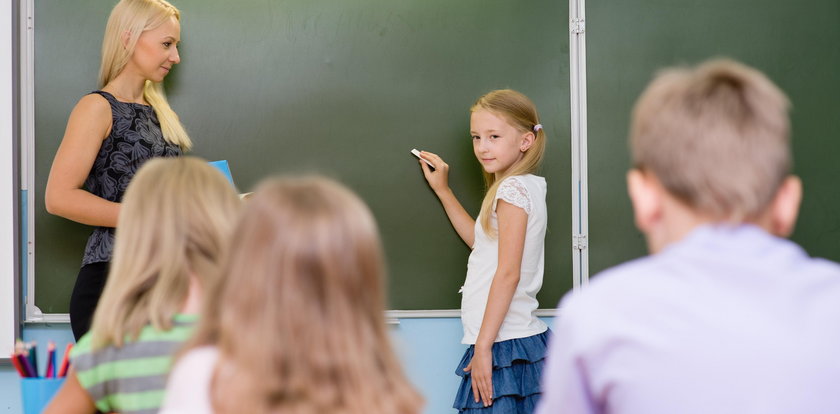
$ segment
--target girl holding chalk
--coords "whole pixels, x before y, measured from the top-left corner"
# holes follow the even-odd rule
[[[117,228],[113,265],[90,331],[81,338],[71,352],[71,370],[66,381],[48,408],[47,413],[93,413],[95,409],[102,412],[137,413],[156,412],[162,402],[166,379],[175,351],[190,337],[199,311],[203,291],[218,276],[220,259],[231,235],[241,203],[235,191],[223,174],[203,160],[191,157],[150,160],[141,168],[127,189]]]
[[[90,322],[105,283],[114,243],[114,228],[117,224],[122,198],[128,184],[141,165],[151,158],[177,156],[191,147],[191,141],[175,113],[170,107],[163,93],[162,82],[173,66],[179,62],[178,44],[180,40],[180,12],[165,0],[121,0],[113,9],[108,21],[103,42],[99,79],[100,89],[83,97],[73,109],[50,171],[45,193],[45,208],[51,213],[95,228],[87,241],[81,267],[71,297],[69,310],[74,337],[78,340],[90,328]]]
[[[438,155],[423,151],[419,162],[428,183],[440,200],[451,223],[464,242],[472,248],[462,298],[463,343],[469,346],[455,372],[463,378],[453,406],[463,413],[533,413],[540,394],[539,383],[549,333],[547,325],[534,315],[538,305],[536,295],[542,286],[546,221],[546,184],[544,178],[534,175],[542,160],[545,146],[545,135],[534,104],[524,94],[511,90],[495,90],[479,98],[471,109],[470,127],[475,156],[482,165],[488,189],[476,221],[467,213],[448,186],[448,166]],[[433,170],[423,160],[432,164]]]
[[[383,256],[377,228],[369,208],[355,195],[337,183],[321,178],[274,179],[262,183],[246,205],[234,234],[219,284],[209,290],[198,330],[172,371],[161,414],[260,414],[277,413],[300,414],[419,414],[422,410],[422,399],[405,377],[391,345],[384,319]]]

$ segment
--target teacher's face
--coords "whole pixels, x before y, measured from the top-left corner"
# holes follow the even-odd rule
[[[161,82],[169,72],[174,65],[180,62],[178,47],[180,40],[180,23],[172,17],[156,28],[145,31],[139,37],[133,54],[129,64],[145,79],[155,82]]]

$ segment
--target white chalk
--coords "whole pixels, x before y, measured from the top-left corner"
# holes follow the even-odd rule
[[[434,166],[432,163],[425,159],[421,157],[420,152],[420,151],[416,149],[412,149],[410,152],[417,157],[417,158],[422,160],[427,163],[430,167],[434,168]]]

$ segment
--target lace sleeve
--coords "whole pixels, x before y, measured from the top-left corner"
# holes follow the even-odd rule
[[[499,185],[496,196],[496,200],[501,199],[515,206],[522,208],[527,214],[531,215],[531,202],[528,190],[522,182],[515,178],[508,178]]]

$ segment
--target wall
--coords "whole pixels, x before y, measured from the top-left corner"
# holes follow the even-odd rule
[[[458,379],[453,372],[466,348],[459,343],[462,332],[459,318],[419,318],[417,319],[402,319],[399,324],[392,326],[394,342],[401,355],[407,374],[426,398],[425,414],[455,413],[451,406],[458,384]],[[1,366],[0,371],[0,414],[22,414],[18,376],[9,366]],[[72,341],[72,334],[67,324],[55,324],[53,325],[29,325],[23,330],[24,340],[45,343],[49,340],[55,341],[59,346]],[[542,318],[545,322],[551,325],[554,318]]]

